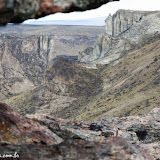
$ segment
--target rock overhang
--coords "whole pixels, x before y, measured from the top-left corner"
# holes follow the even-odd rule
[[[77,11],[83,11],[97,8],[106,3],[113,1],[120,1],[118,0],[73,0],[69,1],[69,0],[44,0],[0,0],[0,26],[9,23],[20,23],[27,19],[36,18],[38,18],[47,15],[59,12],[64,12],[64,13],[68,12]]]

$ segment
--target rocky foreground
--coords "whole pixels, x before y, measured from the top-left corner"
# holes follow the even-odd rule
[[[1,50],[0,63],[0,98],[3,103],[0,103],[0,158],[10,157],[25,160],[77,160],[81,159],[90,160],[112,159],[117,160],[160,160],[160,120],[160,84],[160,23],[160,12],[144,12],[119,10],[113,16],[109,16],[106,20],[106,34],[100,35],[94,47],[88,48],[78,56],[80,61],[71,60],[67,55],[54,58],[54,40],[46,36],[42,37],[35,42],[28,39],[9,39],[4,35],[0,41]],[[72,43],[71,39],[63,39],[63,42],[67,45]],[[89,38],[84,38],[78,39],[83,42]],[[81,121],[72,121],[74,120],[83,120]]]
[[[143,117],[108,118],[105,118],[97,121],[91,122],[73,121],[61,119],[56,119],[52,117],[43,114],[28,115],[24,118],[15,112],[7,105],[3,103],[0,103],[0,152],[1,158],[7,154],[14,155],[15,153],[18,159],[29,160],[48,160],[53,159],[58,160],[63,159],[67,160],[72,159],[85,159],[89,160],[94,159],[116,159],[116,160],[120,159],[126,160],[130,159],[135,160],[146,160],[159,159],[160,149],[159,140],[160,142],[160,109],[158,108],[153,109],[149,114]]]
[[[41,27],[14,26],[10,25],[6,28],[1,30],[3,34],[0,38],[0,101],[10,105],[17,112],[22,115],[39,113],[45,113],[54,117],[90,121],[105,117],[120,117],[140,115],[145,115],[153,109],[160,106],[160,43],[160,11],[151,12],[143,11],[119,10],[113,15],[108,16],[106,20],[106,33],[99,36],[95,43],[95,37],[102,32],[102,28],[89,27],[78,27],[51,26],[46,28]],[[64,56],[68,55],[76,56],[78,61],[66,59]],[[85,46],[90,47],[80,53]],[[37,36],[30,37],[32,34]],[[94,41],[95,45],[92,47]],[[58,55],[63,57],[56,57]]]

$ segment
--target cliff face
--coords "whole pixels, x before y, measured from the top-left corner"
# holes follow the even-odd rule
[[[124,38],[134,38],[140,35],[145,34],[149,34],[153,33],[157,31],[159,32],[160,30],[158,26],[159,26],[159,24],[160,12],[156,11],[141,11],[123,10],[118,10],[113,16],[109,15],[105,22],[106,26],[105,24],[106,33],[111,36],[116,37],[118,36]]]
[[[27,91],[33,88],[42,84],[44,80],[44,75],[48,66],[50,61],[58,55],[68,55],[77,56],[78,52],[82,50],[88,46],[93,45],[98,34],[104,31],[104,29],[100,27],[88,27],[68,26],[48,26],[47,29],[43,26],[37,26],[15,25],[7,25],[9,26],[0,28],[0,99],[2,99],[12,95]],[[84,33],[81,33],[83,29]],[[94,30],[92,32],[91,28]]]
[[[28,38],[22,39],[24,38],[20,38],[5,36],[0,36],[0,60],[1,90],[2,90],[1,94],[3,93],[8,94],[12,94],[26,91],[30,89],[30,88],[40,84],[43,82],[43,76],[46,70],[49,60],[53,58],[54,43],[52,38],[45,36],[36,37]],[[0,97],[0,98],[4,98],[4,96]]]
[[[141,44],[144,41],[149,38],[142,35],[150,35],[152,40],[153,38],[152,34],[153,35],[158,34],[160,33],[160,12],[156,11],[152,12],[146,11],[140,11],[122,10],[118,10],[115,14],[111,16],[111,15],[108,16],[105,22],[105,26],[106,34],[100,35],[97,40],[94,47],[93,48],[90,52],[83,51],[80,56],[80,60],[84,62],[89,61],[93,61],[102,58],[106,57],[106,61],[102,63],[108,63],[118,58],[124,53],[137,48],[137,47],[141,46],[140,42]],[[99,64],[100,60],[98,60]]]
[[[113,60],[119,58],[121,54],[133,49],[136,45],[135,42],[129,41],[131,40],[123,39],[122,39],[118,37],[113,37],[107,34],[103,34],[98,37],[94,46],[94,48],[90,49],[88,48],[82,52],[80,53],[79,57],[80,61],[85,62],[90,62],[95,61],[93,62],[100,63],[96,60],[101,61],[103,63],[108,63]],[[102,61],[102,58],[103,60],[105,56],[106,58],[105,62],[103,62]]]
[[[140,22],[144,16],[145,17],[148,13],[149,15],[149,12],[138,11],[122,10],[118,10],[113,16],[109,15],[106,20],[105,23],[106,32],[107,34],[115,37],[118,36],[127,30],[133,25]]]
[[[63,12],[82,11],[92,9],[94,9],[101,6],[102,5],[109,2],[114,1],[114,0],[71,0],[55,0],[57,1],[51,0],[8,0],[1,0],[0,3],[0,25],[5,25],[5,24],[10,22],[13,23],[18,23],[22,22],[27,19],[31,19],[46,16],[44,15],[52,14],[58,12]],[[115,0],[116,1],[118,1],[119,0]]]

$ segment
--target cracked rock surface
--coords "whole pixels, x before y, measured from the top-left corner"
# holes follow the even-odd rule
[[[141,139],[138,140],[139,136],[137,132],[140,130],[137,125],[137,130],[133,129],[133,131],[128,131],[128,128],[132,125],[137,124],[137,118],[133,121],[131,117],[124,119],[124,118],[107,119],[91,122],[74,121],[62,119],[56,119],[52,117],[45,114],[39,114],[27,115],[27,117],[23,117],[18,114],[12,110],[9,106],[3,103],[0,103],[0,147],[1,155],[7,153],[14,154],[15,152],[19,155],[19,159],[28,160],[30,159],[35,160],[59,160],[63,159],[64,160],[71,159],[75,160],[79,159],[83,160],[84,159],[92,160],[97,159],[104,159],[111,160],[115,159],[132,160],[150,160],[158,158],[159,146],[159,139],[158,135],[153,134],[154,140],[153,139],[154,144],[146,141],[141,141]],[[152,130],[158,130],[159,124],[157,118],[159,118],[159,109],[154,109],[151,113],[146,116],[152,121]],[[141,120],[140,126],[143,122],[144,130],[146,126],[146,130],[147,134],[149,134],[148,127],[148,121],[144,121],[146,117],[142,117]],[[134,139],[127,139],[126,135],[134,137]],[[131,120],[133,122],[126,122]],[[127,126],[125,129],[123,125]],[[134,136],[134,130],[136,133]],[[138,137],[136,140],[136,135]]]

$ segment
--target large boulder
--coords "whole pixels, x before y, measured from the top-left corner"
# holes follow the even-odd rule
[[[87,159],[91,160],[96,159],[110,159],[108,160],[116,159],[133,160],[137,159],[144,160],[151,160],[153,159],[150,155],[146,150],[141,148],[134,144],[129,143],[125,139],[118,135],[117,129],[115,127],[104,125],[102,125],[98,122],[86,122],[72,121],[60,119],[55,119],[46,115],[28,115],[28,118],[24,118],[16,113],[7,105],[3,103],[0,103],[0,152],[0,158],[17,158],[25,160],[30,160],[28,159],[37,160],[48,160],[53,159],[57,160],[64,159],[71,159],[75,160],[80,159]]]

